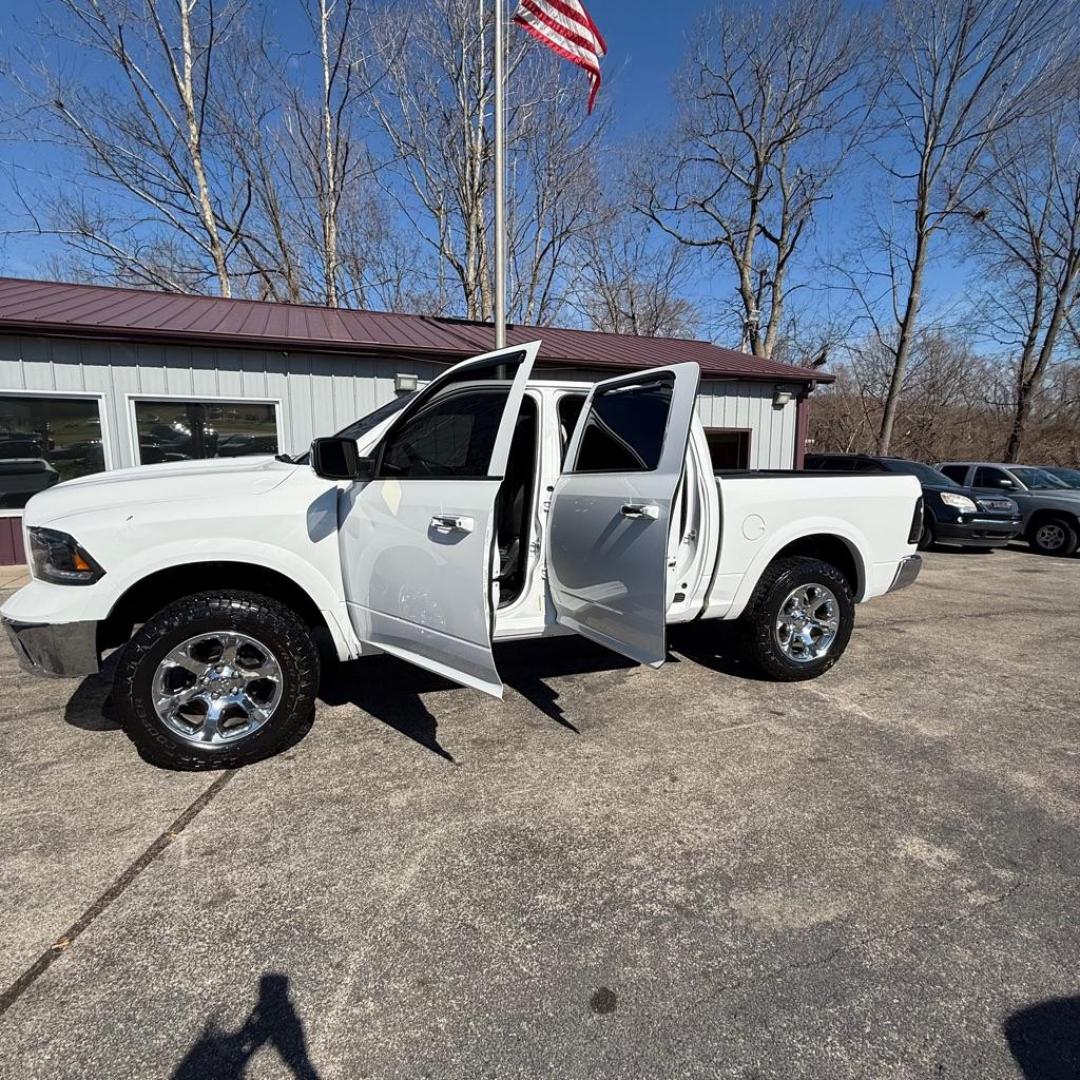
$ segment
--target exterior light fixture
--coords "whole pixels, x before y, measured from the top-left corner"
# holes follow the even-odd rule
[[[396,392],[412,392],[416,390],[418,385],[418,378],[416,374],[408,373],[396,373],[394,379],[394,387]]]
[[[782,408],[790,403],[793,398],[793,393],[789,390],[779,388],[774,391],[773,400],[773,408]]]

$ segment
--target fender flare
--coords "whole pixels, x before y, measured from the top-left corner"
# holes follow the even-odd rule
[[[105,576],[113,586],[109,596],[107,617],[130,590],[155,573],[207,563],[232,563],[264,569],[287,578],[305,593],[324,618],[339,656],[342,660],[357,656],[360,650],[347,615],[340,583],[337,587],[310,561],[281,546],[254,540],[239,542],[232,538],[228,547],[221,547],[214,541],[193,541],[189,539],[158,545],[146,551],[144,557],[125,561],[123,576],[114,574]]]
[[[856,571],[857,585],[854,591],[856,603],[864,599],[869,579],[868,567],[863,553],[869,548],[864,534],[848,522],[833,517],[816,517],[793,522],[770,537],[768,545],[757,552],[747,569],[724,618],[733,619],[742,614],[765,570],[787,546],[798,541],[819,537],[838,540],[843,543],[851,555]]]

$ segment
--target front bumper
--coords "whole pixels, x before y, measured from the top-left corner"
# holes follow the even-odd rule
[[[912,555],[901,560],[888,591],[891,592],[908,586],[914,583],[922,569],[923,561],[920,555]]]
[[[934,527],[935,541],[945,544],[960,546],[998,547],[1007,545],[1011,540],[1019,536],[1023,530],[1023,519],[1019,517],[1012,519],[973,518],[964,522],[937,522]]]
[[[21,667],[32,674],[62,677],[78,677],[98,672],[100,668],[100,656],[97,644],[97,621],[52,624],[26,623],[4,618],[3,623]]]

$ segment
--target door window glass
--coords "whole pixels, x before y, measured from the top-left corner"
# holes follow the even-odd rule
[[[953,480],[957,483],[963,485],[965,481],[968,469],[967,465],[944,465],[939,469],[942,473]]]
[[[0,400],[0,509],[21,509],[32,495],[59,482],[104,470],[99,408],[97,400],[51,397],[2,396]]]
[[[276,407],[272,404],[237,402],[211,402],[164,400],[140,400],[134,403],[140,460],[142,464],[263,454],[276,454],[278,450]]]
[[[473,478],[486,476],[510,387],[505,385],[500,387],[474,388],[458,388],[433,400],[388,435],[380,461],[379,476],[401,478],[432,477],[452,477]]]
[[[569,442],[575,428],[586,399],[587,395],[583,393],[568,393],[559,397],[557,404],[557,411],[559,423],[560,445],[560,462],[564,464]]]
[[[674,377],[668,372],[641,382],[625,383],[601,390],[595,394],[587,417],[574,469],[576,473],[597,472],[645,472],[655,470],[659,464],[674,387]]]
[[[480,478],[487,476],[512,383],[526,353],[499,354],[489,361],[469,365],[453,375],[441,377],[411,402],[410,409],[385,436],[377,454],[377,477],[401,479],[439,477]]]
[[[999,469],[987,467],[978,467],[975,471],[972,487],[997,489],[1010,488],[1014,486],[1005,473]]]

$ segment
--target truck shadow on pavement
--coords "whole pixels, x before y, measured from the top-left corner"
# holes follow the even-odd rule
[[[81,730],[101,732],[119,730],[120,725],[115,713],[111,697],[112,685],[112,665],[107,660],[101,673],[84,677],[64,707],[64,719],[66,723]]]
[[[343,663],[334,661],[325,666],[318,699],[329,706],[354,705],[448,762],[455,762],[452,754],[439,740],[437,719],[424,702],[424,695],[446,691],[464,695],[475,693],[441,677],[387,655]],[[505,686],[532,704],[539,712],[572,733],[580,734],[579,720],[569,717],[560,703],[560,693],[548,681],[562,677],[624,671],[638,667],[633,661],[576,636],[498,644],[494,652]],[[673,627],[670,633],[668,663],[678,663],[682,657],[716,671],[742,678],[762,678],[739,654],[736,628],[715,624]],[[85,731],[108,732],[121,730],[111,697],[113,658],[107,659],[100,673],[83,678],[64,707],[64,722]],[[289,749],[307,735],[306,727],[281,751]]]
[[[334,665],[325,672],[318,698],[330,706],[354,705],[451,763],[453,755],[438,740],[438,722],[423,700],[423,695],[445,691],[463,694],[475,693],[446,679],[386,655]],[[635,663],[582,639],[569,637],[498,645],[495,651],[497,665],[507,688],[520,694],[543,714],[577,735],[579,727],[567,717],[559,702],[559,693],[544,680],[561,677],[634,668]]]
[[[1011,1052],[1026,1080],[1073,1080],[1080,1075],[1080,995],[1068,998],[1050,999],[1017,1011],[1007,1018],[1003,1026],[1003,1031]]]
[[[303,1024],[289,995],[287,975],[267,972],[260,980],[258,1000],[243,1025],[235,1031],[220,1030],[212,1017],[206,1024],[199,1038],[172,1073],[172,1080],[242,1080],[252,1057],[265,1046],[274,1049],[295,1080],[319,1080],[319,1075],[309,1056]]]

